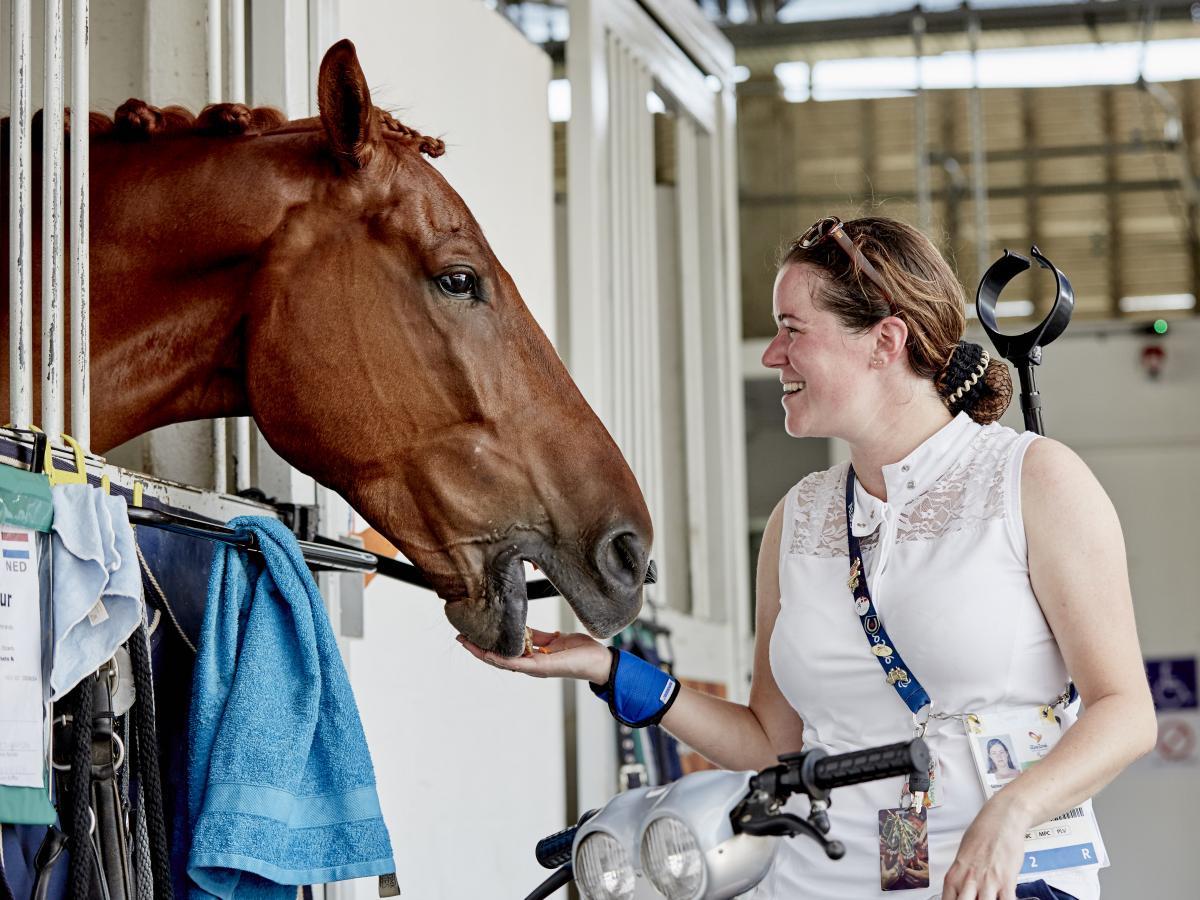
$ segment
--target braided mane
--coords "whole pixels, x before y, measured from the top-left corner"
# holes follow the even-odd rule
[[[178,105],[159,108],[132,97],[119,107],[112,118],[97,112],[89,113],[89,133],[92,138],[107,138],[127,142],[147,141],[154,138],[193,135],[220,136],[259,136],[277,132],[284,133],[322,130],[319,118],[290,120],[280,111],[272,107],[252,108],[240,103],[220,103],[208,105],[197,115]],[[400,122],[388,111],[375,107],[384,137],[403,143],[432,158],[440,157],[445,151],[445,141],[428,136]],[[32,135],[35,145],[41,144],[41,110],[34,115]],[[63,126],[70,132],[71,117],[67,109]],[[5,116],[3,123],[6,133],[10,120]]]

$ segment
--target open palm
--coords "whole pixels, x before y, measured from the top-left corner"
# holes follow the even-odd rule
[[[607,647],[584,633],[568,633],[546,632],[530,628],[531,638],[537,649],[529,656],[505,657],[490,651],[485,651],[459,634],[457,641],[475,657],[494,667],[539,677],[561,677],[582,678],[601,683],[606,681],[611,658]]]

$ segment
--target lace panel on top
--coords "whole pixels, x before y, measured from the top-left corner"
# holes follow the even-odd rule
[[[1008,464],[1019,434],[996,425],[983,428],[963,454],[929,489],[908,502],[899,512],[896,542],[933,540],[948,534],[980,528],[989,521],[1005,518]],[[830,469],[809,475],[797,485],[789,553],[820,557],[845,557],[847,549],[844,489],[848,465],[841,464]],[[874,532],[864,543],[864,548],[870,546],[878,533]]]

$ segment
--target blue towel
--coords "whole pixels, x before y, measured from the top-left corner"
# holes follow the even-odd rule
[[[372,764],[354,698],[320,595],[292,533],[275,519],[239,516],[228,525],[257,536],[266,565],[231,547],[219,548],[214,556],[199,652],[195,664],[189,728],[188,813],[192,828],[188,865],[192,900],[211,897],[293,900],[296,886],[395,872],[391,844],[380,810]]]
[[[58,485],[51,490],[54,512],[52,539],[52,598],[54,629],[54,652],[51,679],[52,699],[59,700],[86,676],[104,664],[131,635],[142,618],[141,575],[124,497],[106,495],[98,488],[82,484]]]

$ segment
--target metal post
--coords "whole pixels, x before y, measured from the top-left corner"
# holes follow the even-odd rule
[[[70,317],[72,332],[71,344],[73,363],[71,367],[71,433],[84,448],[90,447],[90,394],[89,221],[90,97],[89,0],[72,0],[72,54],[70,189],[69,215],[71,226],[70,256],[72,263],[70,286]]]
[[[222,68],[221,64],[222,48],[222,5],[225,0],[207,0],[206,6],[207,80],[207,94],[209,103],[219,102],[222,95]]]
[[[221,79],[222,36],[221,21],[221,7],[224,0],[207,0],[206,8],[207,76],[206,87],[208,103],[218,103],[222,100]],[[213,486],[215,490],[223,492],[228,489],[228,477],[226,461],[227,451],[227,427],[225,418],[218,418],[211,421],[213,453]],[[237,0],[232,0],[233,4],[237,6]]]
[[[988,267],[990,256],[988,229],[988,202],[985,140],[981,90],[979,84],[978,47],[980,27],[978,17],[973,14],[969,20],[968,31],[972,70],[972,86],[969,94],[972,164],[973,201],[975,217],[977,277],[981,277]]]
[[[234,457],[235,479],[235,490],[241,492],[251,487],[250,452],[250,418],[242,416],[234,419],[235,429],[235,448]]]
[[[932,200],[928,153],[927,118],[928,99],[923,82],[923,36],[925,32],[925,18],[917,13],[912,20],[912,27],[915,55],[916,77],[914,148],[915,162],[915,181],[917,205],[917,226],[924,234],[929,235],[932,229]]]
[[[227,55],[230,74],[230,95],[233,102],[245,102],[245,70],[244,63],[245,9],[240,0],[230,0],[230,47]],[[251,487],[250,458],[250,418],[242,416],[234,419],[235,448],[234,453],[234,474],[235,490],[239,492]],[[210,43],[210,64],[215,71],[220,72],[220,36],[219,29],[216,38],[218,48],[215,60]],[[220,7],[224,0],[209,0],[210,7],[215,8],[219,22]],[[220,465],[224,470],[224,446],[222,442]],[[218,75],[217,91],[219,95],[220,88]]]
[[[62,370],[64,318],[62,288],[63,264],[63,210],[64,188],[63,125],[63,0],[44,0],[45,21],[42,159],[41,284],[42,379],[41,394],[41,426],[52,442],[60,440],[64,425],[63,374]]]
[[[10,350],[10,399],[9,419],[16,428],[28,428],[32,423],[32,331],[30,171],[31,167],[29,58],[31,51],[31,21],[30,0],[11,0],[10,136],[9,258]]]
[[[242,0],[230,0],[229,19],[228,74],[229,96],[230,102],[246,103],[245,36],[245,6]]]

